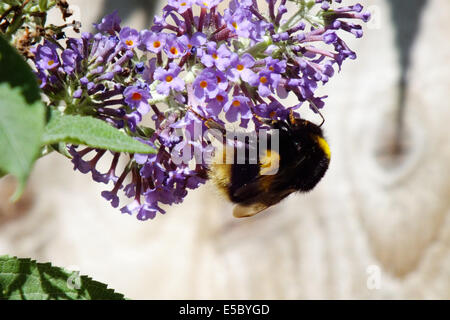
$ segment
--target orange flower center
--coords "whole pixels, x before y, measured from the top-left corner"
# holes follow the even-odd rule
[[[186,6],[187,4],[188,3],[184,2],[179,5],[183,6]]]
[[[218,75],[216,78],[217,78],[217,82],[220,83],[221,83],[221,79]]]
[[[178,51],[176,47],[172,47],[170,50],[170,52],[174,55],[178,54]]]
[[[126,42],[125,42],[127,46],[131,46],[135,43],[131,40],[126,40]]]
[[[276,116],[276,112],[275,111],[271,111],[273,112],[270,112],[269,116],[272,118],[274,118]]]
[[[204,80],[200,82],[200,87],[202,88],[206,88],[208,85],[207,81]]]
[[[236,100],[234,101],[233,102],[233,106],[235,107],[239,107],[241,105],[240,101]]]
[[[235,29],[238,29],[238,24],[235,22],[233,22],[232,25]]]
[[[216,99],[220,102],[223,102],[225,98],[221,95],[217,95]]]
[[[218,55],[215,53],[213,55],[212,53],[212,57],[215,59],[218,59]]]
[[[167,76],[166,77],[166,82],[170,82],[174,79],[173,78],[171,75],[169,75]]]
[[[237,69],[238,71],[242,71],[244,68],[245,67],[241,64],[239,64],[238,66],[237,64]]]
[[[274,67],[272,66],[270,66],[269,69],[270,71],[274,71]]]
[[[49,66],[51,66],[56,62],[53,60],[49,60],[48,63]]]
[[[142,99],[142,95],[140,93],[136,92],[132,94],[132,100],[134,101],[138,101]]]
[[[263,76],[260,78],[260,82],[263,84],[267,83],[268,80],[267,79],[265,76]]]
[[[154,48],[159,48],[161,45],[160,41],[155,41],[153,44]]]

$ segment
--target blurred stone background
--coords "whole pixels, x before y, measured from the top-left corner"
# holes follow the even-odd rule
[[[14,187],[12,178],[0,180],[0,253],[28,257],[81,271],[134,299],[324,299],[382,299],[420,299],[427,298],[450,299],[450,108],[448,96],[450,85],[450,2],[446,0],[359,0],[373,12],[373,20],[366,26],[363,40],[348,39],[349,44],[358,54],[358,60],[346,62],[342,72],[328,84],[326,92],[329,96],[324,114],[327,120],[324,127],[332,150],[332,162],[327,175],[313,192],[303,195],[295,195],[264,213],[245,220],[236,220],[231,216],[232,207],[208,184],[190,194],[182,205],[171,207],[166,215],[143,223],[112,208],[99,196],[104,186],[92,182],[90,177],[72,171],[71,162],[56,154],[38,161],[25,196],[19,203],[11,204],[7,200]],[[160,11],[161,4],[151,0],[105,1],[70,0],[86,31],[106,13],[118,9],[125,23],[136,28],[149,27],[154,12]],[[403,128],[398,145],[394,143],[398,126],[398,114],[403,116]]]

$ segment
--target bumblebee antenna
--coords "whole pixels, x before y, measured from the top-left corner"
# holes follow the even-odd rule
[[[308,100],[314,111],[319,114],[322,120],[321,124],[318,126],[321,127],[325,123],[325,119],[319,110],[319,109],[316,105],[312,100]]]

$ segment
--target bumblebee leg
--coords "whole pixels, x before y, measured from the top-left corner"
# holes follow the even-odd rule
[[[222,134],[226,134],[226,130],[225,127],[213,119],[211,118],[207,118],[203,116],[197,112],[190,106],[188,107],[188,111],[192,112],[197,117],[204,122],[205,126],[210,129],[216,129],[220,131],[221,131]]]
[[[291,125],[295,125],[296,121],[294,114],[294,110],[292,109],[290,109],[289,114],[289,121]]]
[[[206,118],[197,112],[191,107],[193,106],[190,106],[186,109],[191,112],[201,120],[205,122],[209,119],[207,118]]]
[[[325,119],[321,113],[318,108],[312,100],[307,100],[309,101],[311,106],[312,106],[314,111],[319,114],[322,120],[321,124],[318,126],[320,127],[324,124],[325,120]]]
[[[269,119],[265,119],[260,116],[256,114],[252,107],[250,107],[250,109],[255,120],[261,125],[272,125],[277,121],[275,120]]]

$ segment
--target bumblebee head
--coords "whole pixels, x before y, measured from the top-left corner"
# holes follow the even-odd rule
[[[321,127],[307,120],[301,119],[290,119],[287,121],[280,122],[277,126],[285,136],[292,141],[293,141],[298,150],[298,151],[306,146],[311,145],[315,145],[319,147],[323,152],[326,158],[330,161],[331,155],[330,147],[328,143],[324,137]]]

